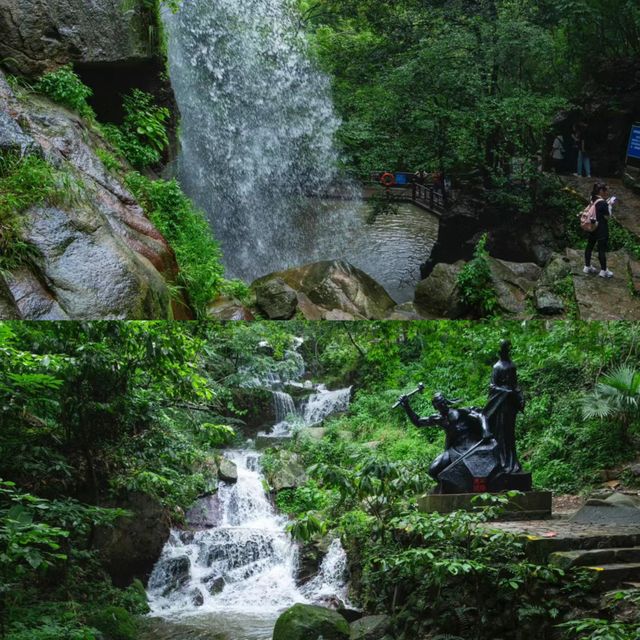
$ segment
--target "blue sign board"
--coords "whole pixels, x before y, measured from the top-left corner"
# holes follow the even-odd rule
[[[632,128],[627,155],[628,158],[632,158],[640,160],[640,124],[632,126]]]

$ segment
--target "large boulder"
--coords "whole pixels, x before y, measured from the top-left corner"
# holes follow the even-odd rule
[[[143,3],[131,2],[130,10],[125,10],[122,0],[0,0],[0,59],[12,72],[33,75],[56,66],[77,61],[95,64],[136,62],[155,56],[158,52],[157,41],[149,37],[150,27],[156,22],[153,13],[142,8]]]
[[[294,291],[296,295],[298,309],[308,320],[321,320],[385,319],[395,307],[394,302],[381,285],[365,273],[343,260],[320,262],[266,276],[255,282],[253,286],[257,293],[264,290],[268,283],[277,283],[280,289],[285,285]]]
[[[286,489],[295,488],[303,484],[306,480],[306,473],[298,455],[288,451],[284,450],[279,452],[278,458],[274,470],[269,473],[267,478],[272,489],[277,492]]]
[[[220,480],[227,483],[237,483],[238,479],[238,474],[237,465],[233,462],[225,458],[221,458],[219,465],[219,469],[218,474]]]
[[[254,285],[256,296],[256,303],[259,309],[271,320],[290,320],[295,315],[298,304],[296,292],[280,277],[263,280]]]
[[[38,153],[68,180],[64,195],[48,205],[34,206],[22,212],[22,237],[38,257],[22,268],[1,275],[4,303],[0,320],[17,315],[22,319],[169,319],[173,316],[167,282],[175,279],[178,269],[172,250],[124,186],[106,170],[95,151],[104,144],[97,134],[87,127],[77,116],[50,102],[33,98],[18,100],[0,74],[0,111],[3,115],[0,129],[3,146]]]
[[[131,512],[132,516],[119,518],[113,527],[97,527],[95,534],[93,544],[103,565],[111,577],[115,586],[124,587],[130,585],[137,577],[145,583],[161,553],[170,533],[169,521],[162,506],[155,498],[139,492],[135,492],[114,503],[109,503],[102,506],[123,508]]]
[[[276,623],[272,640],[350,640],[350,627],[346,620],[335,611],[312,605],[297,604],[281,614]]]
[[[464,265],[461,261],[454,264],[441,263],[435,266],[429,276],[418,284],[415,295],[415,307],[422,314],[435,318],[442,318],[455,319],[461,317],[465,310],[460,298],[458,279]]]
[[[496,292],[500,309],[504,312],[522,316],[527,310],[527,300],[534,290],[542,272],[541,268],[533,263],[524,263],[510,262],[493,258],[489,258],[491,274],[494,288]]]

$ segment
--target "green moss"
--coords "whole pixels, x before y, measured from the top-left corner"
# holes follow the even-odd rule
[[[196,209],[175,180],[169,181],[159,180],[153,181],[133,171],[126,178],[126,184],[143,207],[154,224],[174,249],[180,270],[179,281],[186,291],[193,307],[199,317],[205,317],[207,305],[219,295],[224,283],[220,249],[202,212]]]

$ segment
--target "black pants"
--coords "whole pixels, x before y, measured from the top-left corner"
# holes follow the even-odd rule
[[[609,239],[608,235],[600,237],[596,235],[592,235],[589,237],[585,255],[585,266],[591,266],[591,262],[593,250],[597,243],[599,262],[603,271],[607,271],[607,258],[606,254],[608,247],[608,243]]]

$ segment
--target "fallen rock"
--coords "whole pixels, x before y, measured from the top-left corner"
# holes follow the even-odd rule
[[[260,281],[254,285],[256,296],[256,303],[259,309],[271,320],[290,320],[295,315],[298,304],[296,292],[280,277]]]
[[[554,253],[544,269],[540,278],[540,285],[552,288],[568,276],[570,276],[572,271],[570,260],[564,255]]]
[[[222,592],[226,584],[223,577],[216,577],[215,575],[204,579],[203,581],[206,586],[208,591],[211,595],[215,595]]]
[[[281,280],[296,293],[296,301],[299,309],[307,319],[332,319],[336,320],[349,319],[384,319],[396,305],[381,285],[365,273],[345,261],[339,261],[324,261],[269,275],[256,281],[253,285],[256,293],[268,282]]]
[[[382,640],[390,629],[391,621],[390,617],[385,615],[376,615],[374,616],[366,616],[350,624],[351,632],[351,640]]]
[[[277,620],[273,634],[273,640],[316,640],[320,637],[324,640],[350,640],[350,630],[349,625],[345,619],[335,611],[314,605],[296,604],[281,615]]]
[[[221,458],[219,465],[219,469],[218,473],[220,480],[229,483],[236,483],[238,480],[238,476],[237,465],[231,461],[225,458]]]
[[[185,517],[186,523],[189,527],[199,529],[216,527],[222,523],[223,515],[223,511],[218,494],[214,494],[198,499],[194,504],[187,512]]]
[[[188,556],[184,555],[170,559],[164,562],[163,566],[164,572],[163,576],[165,579],[165,588],[163,592],[164,597],[184,586],[188,582],[190,573],[190,561]]]
[[[460,261],[453,264],[440,263],[435,266],[429,277],[419,283],[415,295],[415,306],[419,313],[428,315],[432,317],[453,319],[460,318],[464,313],[464,307],[461,302],[458,284],[458,277],[463,269],[464,263]]]
[[[396,306],[395,308],[387,318],[387,320],[393,320],[408,321],[428,319],[431,318],[423,313],[420,313],[415,304],[410,302]]]

